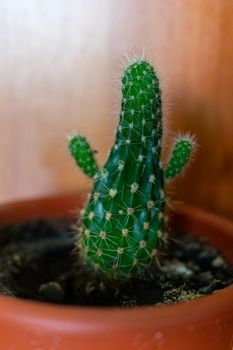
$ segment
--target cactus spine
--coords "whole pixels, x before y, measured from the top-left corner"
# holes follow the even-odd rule
[[[107,161],[102,170],[95,174],[93,188],[82,217],[78,243],[79,251],[86,266],[94,270],[99,270],[108,277],[124,278],[133,274],[138,275],[143,275],[147,266],[151,264],[160,240],[163,236],[164,226],[164,212],[166,201],[164,190],[164,172],[160,161],[161,153],[162,120],[161,92],[158,78],[151,64],[142,59],[135,59],[125,70],[122,80],[122,95],[120,121],[117,130],[115,143],[111,150]],[[180,143],[175,146],[169,163],[165,172],[168,179],[178,174],[186,164],[191,154],[192,144]],[[78,155],[78,151],[73,149],[72,154]],[[71,139],[72,148],[76,143]]]

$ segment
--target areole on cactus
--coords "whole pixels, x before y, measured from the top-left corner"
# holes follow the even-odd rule
[[[77,243],[84,265],[91,269],[101,271],[106,277],[122,278],[134,275],[143,275],[153,260],[160,242],[163,238],[165,225],[164,218],[164,212],[166,204],[166,197],[164,191],[164,180],[170,180],[182,171],[190,159],[194,146],[194,141],[192,137],[180,136],[176,142],[167,165],[164,170],[161,161],[162,113],[161,91],[158,78],[152,65],[144,59],[135,59],[127,65],[122,78],[122,95],[120,119],[116,134],[116,139],[104,167],[99,171],[95,161],[93,152],[85,139],[79,135],[71,137],[69,141],[69,147],[72,155],[85,174],[93,178],[93,188],[80,221],[80,227]]]

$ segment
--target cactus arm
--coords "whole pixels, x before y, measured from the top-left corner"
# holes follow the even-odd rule
[[[189,135],[180,135],[176,140],[173,148],[171,154],[170,158],[166,167],[164,171],[164,177],[166,181],[169,181],[180,174],[184,169],[189,162],[191,158],[195,148],[195,141],[193,137]]]
[[[82,169],[83,173],[87,175],[92,178],[95,176],[98,171],[98,167],[95,160],[94,156],[94,152],[91,148],[85,137],[78,135],[69,138],[69,143],[68,147],[71,153],[71,154],[75,160],[77,165]]]

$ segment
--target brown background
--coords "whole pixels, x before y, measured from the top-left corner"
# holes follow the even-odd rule
[[[88,181],[76,168],[67,151],[65,134],[73,130],[86,134],[94,147],[100,151],[98,157],[99,163],[103,165],[107,150],[113,142],[114,128],[117,122],[117,101],[120,97],[113,78],[119,75],[121,58],[126,51],[141,53],[143,48],[159,70],[164,90],[164,109],[170,130],[189,130],[197,134],[200,146],[195,161],[184,177],[178,180],[173,189],[173,197],[181,199],[233,218],[233,59],[233,0],[227,0],[52,0],[43,1],[37,0],[0,0],[0,202],[21,198],[76,190],[82,186],[88,187]]]

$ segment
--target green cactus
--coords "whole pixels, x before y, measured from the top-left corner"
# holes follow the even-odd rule
[[[81,168],[84,173],[90,177],[92,177],[97,173],[98,169],[94,156],[94,152],[90,147],[90,146],[86,140],[86,138],[79,135],[75,135],[77,136],[73,136],[69,137],[69,148],[72,155],[76,161],[77,165]]]
[[[164,179],[169,179],[179,174],[190,158],[193,142],[191,138],[180,138],[176,143],[167,167],[164,172],[161,162],[162,115],[161,96],[159,81],[151,64],[142,59],[135,59],[127,66],[122,79],[122,96],[120,120],[116,135],[115,143],[111,150],[107,161],[102,170],[95,173],[93,188],[82,216],[79,238],[77,245],[85,266],[91,269],[100,271],[108,278],[126,278],[132,275],[143,275],[153,260],[160,242],[163,238],[164,226],[164,213],[166,202],[166,197],[164,191]],[[81,146],[72,138],[70,142],[70,148],[78,163],[83,168],[84,159],[82,162],[76,157],[81,153],[77,148]]]
[[[188,135],[180,135],[177,139],[174,146],[170,159],[166,168],[164,171],[164,176],[167,181],[172,179],[180,174],[190,159],[194,150],[195,145],[195,141],[193,137],[187,134]]]

